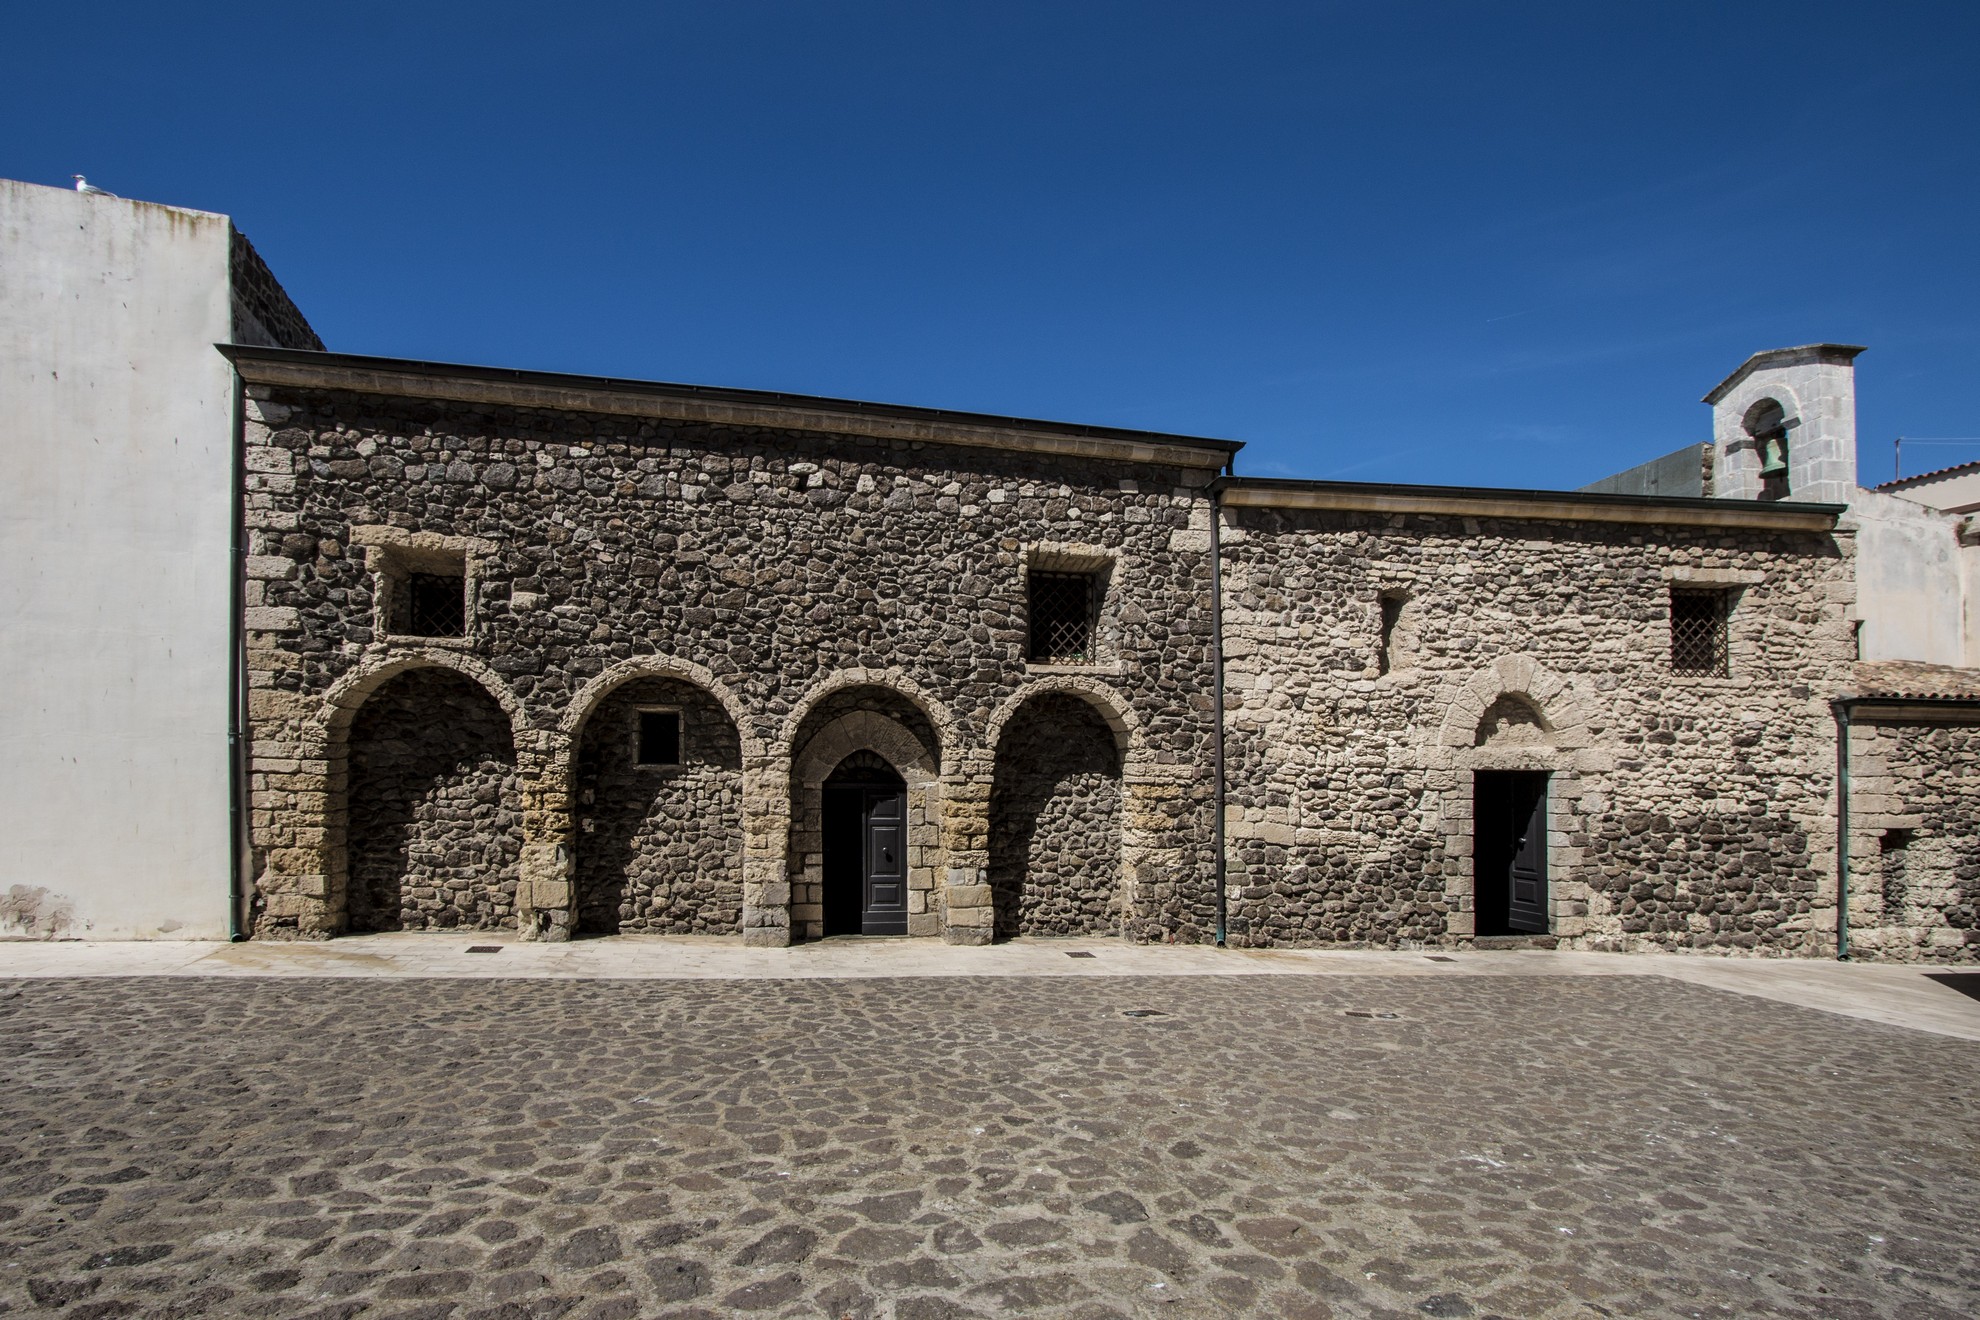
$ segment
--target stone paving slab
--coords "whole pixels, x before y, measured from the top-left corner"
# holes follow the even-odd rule
[[[489,1320],[822,1315],[897,1320],[1022,1314],[1065,1317],[1710,1315],[1968,1317],[1980,1311],[1980,1045],[1646,975],[825,977],[781,980],[193,976],[12,980],[0,993],[0,1309],[77,1318],[208,1316]]]
[[[1933,965],[1841,963],[1826,960],[1543,951],[1279,950],[1129,944],[1113,939],[1018,940],[977,949],[899,938],[835,939],[787,948],[747,948],[736,938],[626,936],[561,943],[531,943],[496,933],[386,933],[316,942],[170,942],[0,941],[0,976],[181,976],[535,978],[574,979],[783,979],[957,976],[1234,976],[1271,975],[1526,976],[1655,975],[1916,1029],[1980,1041],[1980,1003],[1930,978],[1950,969]]]

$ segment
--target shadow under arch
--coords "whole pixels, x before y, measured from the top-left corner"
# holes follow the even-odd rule
[[[988,818],[988,875],[995,936],[1120,934],[1126,920],[1128,887],[1124,881],[1126,793],[1125,770],[1139,739],[1124,704],[1109,703],[1099,685],[1048,679],[1022,690],[1000,708],[991,724],[993,768]]]
[[[555,756],[570,803],[573,930],[577,933],[735,934],[742,929],[746,750],[754,744],[735,719],[740,707],[732,695],[699,681],[685,665],[626,664],[588,685],[582,707],[574,702],[561,727],[568,742]],[[671,726],[672,745],[642,733],[649,717],[657,717],[658,733]]]
[[[331,863],[345,930],[515,929],[522,832],[515,714],[464,665],[417,662],[378,667],[345,689],[325,730],[336,751],[327,838],[339,841]]]

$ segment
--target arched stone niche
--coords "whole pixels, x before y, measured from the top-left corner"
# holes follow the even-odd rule
[[[541,773],[543,745],[530,729],[523,705],[500,676],[476,658],[444,647],[395,647],[373,650],[331,687],[314,714],[299,728],[292,769],[282,773],[282,786],[257,796],[256,807],[269,818],[263,832],[271,842],[258,859],[256,890],[264,903],[277,894],[294,914],[296,935],[323,937],[347,930],[350,911],[350,730],[365,701],[394,678],[421,669],[447,669],[474,684],[488,696],[507,718],[517,778],[524,783]],[[518,918],[526,921],[524,893],[518,887]]]
[[[1572,841],[1585,834],[1585,819],[1601,809],[1604,776],[1613,759],[1608,750],[1592,745],[1586,705],[1570,684],[1529,655],[1509,655],[1470,675],[1446,698],[1445,714],[1429,757],[1431,769],[1427,780],[1443,841],[1450,936],[1466,940],[1476,935],[1476,898],[1474,878],[1474,776],[1481,771],[1537,771],[1549,774],[1546,797],[1549,933],[1569,942],[1588,933],[1591,895],[1584,873],[1584,850]]]
[[[1049,694],[1065,694],[1085,701],[1113,733],[1119,759],[1121,786],[1119,906],[1122,934],[1132,937],[1166,871],[1177,865],[1175,846],[1164,838],[1174,800],[1188,791],[1189,767],[1155,765],[1147,753],[1142,721],[1122,694],[1099,678],[1077,675],[1058,675],[1039,678],[1021,686],[999,705],[986,727],[982,761],[971,778],[967,810],[958,812],[962,833],[975,842],[975,852],[952,859],[952,873],[968,861],[974,894],[981,894],[981,908],[968,920],[984,922],[966,942],[988,942],[994,920],[994,901],[989,882],[990,797],[995,780],[997,758],[1009,723],[1034,699]]]
[[[753,898],[761,898],[767,866],[782,862],[782,841],[771,836],[782,829],[783,814],[764,805],[781,801],[781,793],[764,793],[767,759],[765,747],[736,692],[703,665],[679,657],[652,654],[619,661],[589,680],[573,697],[552,731],[544,735],[543,775],[526,789],[523,878],[532,920],[524,925],[524,938],[565,939],[575,930],[578,895],[576,888],[577,850],[585,845],[576,835],[578,777],[576,772],[588,725],[594,714],[627,685],[663,679],[686,685],[704,694],[732,726],[741,767],[743,922],[747,928]]]

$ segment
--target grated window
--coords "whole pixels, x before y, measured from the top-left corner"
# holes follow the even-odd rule
[[[1098,578],[1095,574],[1034,571],[1028,574],[1029,614],[1029,660],[1042,663],[1087,663],[1095,659],[1094,637]]]
[[[680,714],[675,711],[640,711],[639,716],[637,763],[643,765],[680,765]]]
[[[1728,672],[1728,593],[1714,590],[1673,590],[1671,594],[1671,666],[1674,673],[1725,677]]]
[[[465,635],[465,579],[460,576],[416,572],[408,575],[404,583],[401,633],[406,635],[429,637],[454,637]]]

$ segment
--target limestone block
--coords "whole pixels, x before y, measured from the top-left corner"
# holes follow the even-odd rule
[[[244,625],[249,631],[272,632],[293,632],[300,628],[299,611],[293,607],[259,606],[244,610]]]

